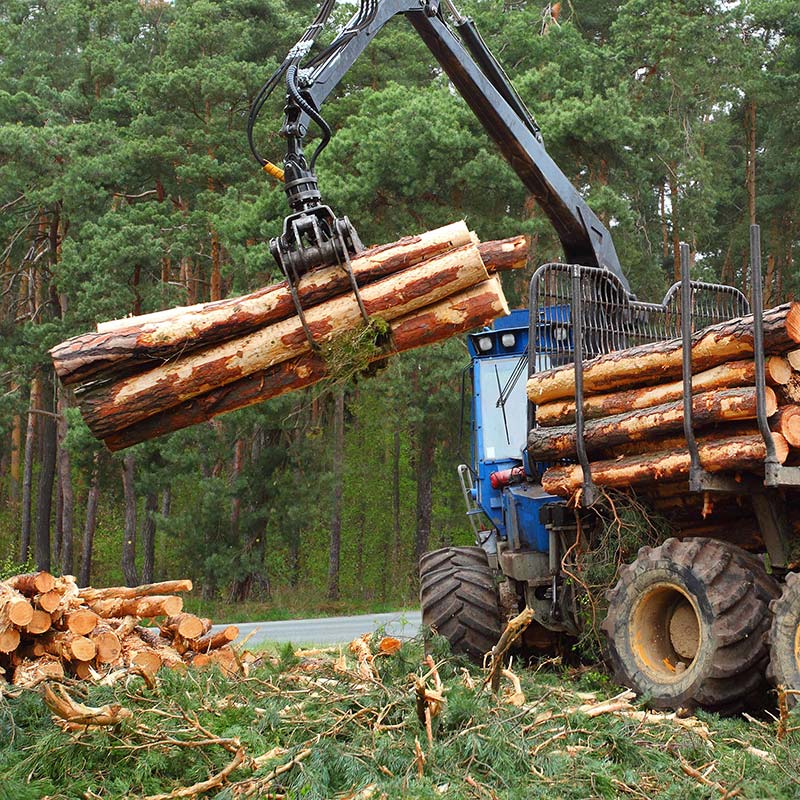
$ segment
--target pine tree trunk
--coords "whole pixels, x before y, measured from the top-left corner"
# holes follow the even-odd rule
[[[418,431],[418,447],[415,461],[416,481],[416,524],[415,561],[418,562],[422,555],[429,550],[432,519],[432,506],[433,500],[432,487],[434,468],[434,459],[436,447],[436,439],[431,430],[423,424]]]
[[[340,389],[335,393],[333,428],[333,489],[330,534],[328,580],[327,596],[329,600],[338,600],[339,596],[340,561],[342,518],[342,510],[344,446],[344,391]]]
[[[391,565],[388,555],[391,551],[396,559],[400,559],[402,551],[401,530],[402,532],[401,521],[401,437],[400,432],[396,427],[393,432],[392,445],[392,535],[390,547],[387,548],[387,556],[384,560],[382,578],[383,583],[382,594],[382,599],[386,599],[386,591]]]
[[[125,510],[124,533],[121,564],[124,578],[128,586],[136,586],[139,582],[135,563],[136,553],[136,499],[134,482],[135,476],[135,456],[128,455],[123,458],[123,468],[122,473]]]
[[[35,557],[37,569],[51,571],[51,516],[56,463],[57,439],[57,429],[52,399],[53,388],[49,381],[43,383],[42,401],[43,413],[42,428],[42,457],[39,474],[35,534]]]
[[[22,417],[18,414],[12,418],[11,447],[9,478],[8,496],[10,505],[15,508],[19,502],[21,466],[22,432]],[[12,384],[11,388],[12,392],[18,391],[20,387],[16,384]]]
[[[32,498],[34,447],[36,428],[36,416],[34,412],[38,408],[40,400],[40,380],[35,376],[31,382],[29,404],[29,410],[27,418],[23,470],[21,534],[19,559],[20,563],[24,563],[29,559],[32,531]]]
[[[750,97],[744,107],[744,123],[746,142],[745,184],[748,198],[748,218],[751,225],[756,224],[757,213],[756,208],[756,101]]]
[[[233,452],[233,459],[231,481],[233,489],[233,495],[231,503],[231,511],[230,524],[232,536],[238,539],[239,531],[239,525],[241,510],[241,499],[238,489],[237,484],[241,475],[245,448],[243,439],[240,438],[235,441]]]
[[[60,558],[62,574],[73,574],[74,568],[74,492],[71,475],[70,457],[65,445],[67,435],[66,400],[63,391],[59,391],[58,408],[58,469],[62,503],[61,532],[62,532]]]
[[[673,279],[676,283],[681,280],[680,243],[679,209],[678,188],[678,179],[677,174],[678,166],[676,162],[672,162],[670,166],[669,189],[670,189],[671,217],[673,261]]]
[[[90,484],[87,497],[86,514],[83,534],[79,582],[84,587],[90,585],[94,536],[96,528],[97,514],[100,492],[99,455],[95,455]]]
[[[146,584],[154,582],[155,548],[156,520],[155,515],[158,509],[158,495],[156,491],[151,491],[146,494],[144,513],[144,518],[142,523],[141,536],[143,555],[141,581]]]

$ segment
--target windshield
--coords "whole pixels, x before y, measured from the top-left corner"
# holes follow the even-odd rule
[[[480,419],[476,422],[481,425],[483,450],[482,457],[488,460],[497,460],[507,458],[521,458],[521,451],[526,442],[527,410],[525,388],[527,371],[518,369],[520,356],[479,359],[475,363],[478,374],[478,383]],[[505,403],[497,403],[502,396]],[[510,380],[515,381],[511,386]]]

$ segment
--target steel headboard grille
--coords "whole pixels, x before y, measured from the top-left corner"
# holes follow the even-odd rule
[[[615,275],[606,270],[593,267],[579,267],[584,359],[638,345],[681,336],[681,309],[680,284],[676,283],[669,290],[661,303],[649,303],[638,301],[626,291]],[[570,310],[575,306],[573,295],[573,265],[550,263],[540,267],[531,279],[529,303],[530,315],[530,345],[532,356],[529,360],[529,374],[571,362],[574,351]],[[744,294],[735,288],[692,280],[692,326],[694,330],[749,313],[749,303]]]

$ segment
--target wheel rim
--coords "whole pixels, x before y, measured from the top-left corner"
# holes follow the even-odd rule
[[[653,586],[641,597],[632,611],[630,620],[631,638],[634,654],[641,667],[654,679],[660,682],[678,681],[687,671],[692,669],[702,644],[702,627],[699,612],[691,597],[677,585],[664,583]],[[800,628],[797,635],[800,644]]]
[[[800,674],[800,621],[796,628],[795,636],[794,651],[796,669]]]

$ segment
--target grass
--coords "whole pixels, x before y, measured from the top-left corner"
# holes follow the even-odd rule
[[[337,653],[297,658],[290,647],[274,652],[245,677],[227,678],[217,671],[162,672],[151,690],[137,677],[110,687],[75,685],[69,689],[76,698],[91,705],[120,703],[134,714],[115,728],[66,732],[56,726],[36,690],[0,699],[0,799],[5,800],[138,797],[167,793],[214,777],[238,759],[242,763],[206,795],[226,799],[242,797],[362,800],[397,797],[470,799],[599,798],[796,798],[800,793],[800,716],[789,716],[781,734],[775,720],[724,719],[702,713],[688,723],[649,713],[640,701],[631,711],[590,716],[589,707],[619,692],[600,671],[571,671],[552,663],[536,669],[513,668],[521,680],[525,703],[516,706],[479,689],[483,672],[449,655],[445,644],[437,639],[432,645],[446,700],[432,722],[430,739],[419,720],[413,676],[425,677],[420,640],[406,642],[396,654],[376,658],[380,681],[364,680],[349,654],[345,663]]]
[[[285,598],[276,596],[275,600],[264,602],[255,600],[237,603],[233,603],[217,599],[208,600],[197,596],[183,595],[185,611],[209,618],[216,623],[227,623],[273,621],[296,619],[381,613],[410,610],[410,606],[398,608],[398,604],[369,601],[348,600],[339,602],[321,601],[309,596],[305,601],[297,595]]]

